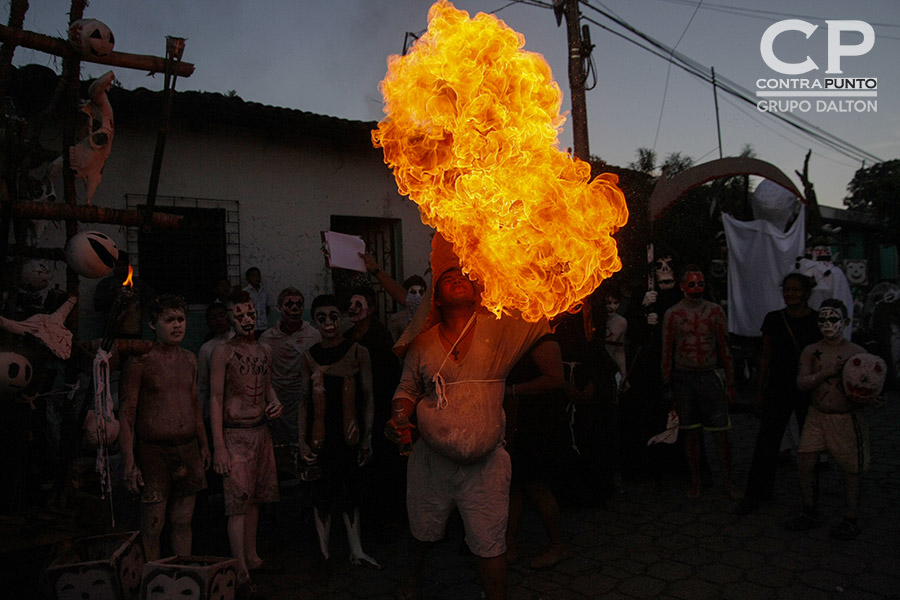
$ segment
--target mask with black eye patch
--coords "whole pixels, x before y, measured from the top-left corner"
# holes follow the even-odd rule
[[[358,294],[356,294],[351,297],[348,309],[348,314],[352,322],[357,323],[369,316],[370,313],[368,303],[365,297]]]

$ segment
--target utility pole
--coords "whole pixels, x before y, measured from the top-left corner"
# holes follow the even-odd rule
[[[586,76],[584,64],[590,54],[591,48],[589,43],[585,44],[582,35],[580,24],[579,0],[554,0],[554,9],[557,19],[557,24],[561,26],[561,20],[564,15],[566,22],[569,53],[568,70],[572,107],[571,111],[573,131],[573,148],[574,156],[585,161],[589,161],[590,154],[589,149],[585,87]]]
[[[586,162],[590,160],[585,87],[586,78],[585,67],[585,60],[589,58],[592,47],[589,40],[589,34],[585,25],[583,39],[580,21],[579,0],[554,0],[554,13],[559,27],[564,16],[566,20],[569,53],[568,70],[572,103],[573,151],[575,157]],[[583,298],[582,314],[585,336],[588,341],[593,341],[594,329],[591,306],[591,296]]]

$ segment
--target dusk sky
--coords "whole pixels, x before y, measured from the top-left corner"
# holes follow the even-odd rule
[[[858,149],[843,155],[720,89],[718,95],[723,154],[736,155],[749,143],[761,159],[774,163],[795,180],[808,148],[814,150],[809,169],[821,203],[841,207],[847,185],[865,154],[866,164],[900,158],[900,74],[900,3],[895,0],[757,0],[719,0],[699,3],[695,0],[594,0],[582,7],[583,23],[590,27],[597,84],[587,93],[590,153],[621,167],[634,160],[637,147],[654,148],[660,159],[677,150],[701,163],[719,157],[713,94],[711,85],[601,27],[638,39],[599,11],[607,13],[692,60],[705,71],[714,66],[717,77],[743,87],[755,103],[758,79],[877,78],[877,96],[854,98],[765,98],[809,102],[808,112],[796,108],[785,116],[796,116]],[[84,15],[104,22],[114,31],[117,51],[165,56],[165,35],[187,38],[184,60],[195,65],[194,75],[177,80],[176,89],[227,93],[232,90],[245,100],[355,120],[378,121],[383,115],[378,83],[385,76],[387,56],[401,53],[406,32],[423,33],[431,0],[92,0]],[[558,28],[549,0],[459,0],[453,5],[472,14],[491,11],[526,38],[525,49],[544,55],[565,95],[561,110],[570,111],[565,23]],[[866,54],[841,58],[842,74],[828,74],[827,20],[859,20],[873,26],[875,44]],[[801,19],[819,27],[807,40],[798,30],[778,36],[773,51],[784,62],[801,64],[808,55],[820,69],[796,76],[777,73],[761,57],[760,40],[767,28],[784,19]],[[69,0],[33,0],[25,21],[25,29],[65,38]],[[163,77],[114,68],[117,79],[127,88],[163,89]],[[38,63],[59,70],[60,59],[19,47],[14,64]],[[846,31],[841,39],[845,47],[863,43],[863,34]],[[83,62],[83,77],[97,77],[108,68]],[[877,110],[840,112],[819,109],[872,106],[877,101]],[[560,149],[572,146],[569,122],[560,135]]]

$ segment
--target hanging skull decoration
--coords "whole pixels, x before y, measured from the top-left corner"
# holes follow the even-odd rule
[[[115,37],[107,25],[96,19],[86,18],[76,20],[69,26],[68,35],[70,44],[84,57],[103,57],[109,55],[113,50],[115,43]]]
[[[886,378],[887,370],[885,361],[876,355],[865,353],[860,353],[849,358],[844,366],[842,375],[845,394],[852,400],[858,403],[871,406],[879,403]]]

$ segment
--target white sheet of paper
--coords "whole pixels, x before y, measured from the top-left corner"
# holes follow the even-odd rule
[[[353,270],[361,272],[366,272],[365,261],[358,253],[365,253],[365,241],[359,236],[346,234],[330,231],[325,231],[324,235],[329,257],[329,266]]]

